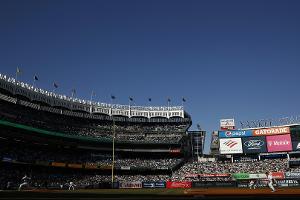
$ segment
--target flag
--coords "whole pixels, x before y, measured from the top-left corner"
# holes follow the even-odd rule
[[[166,100],[169,102],[172,100],[169,98]]]
[[[35,74],[34,79],[34,80],[38,80],[38,78]]]
[[[148,101],[151,102],[153,100],[150,98],[148,98]]]
[[[186,102],[186,99],[184,98],[181,99],[183,100],[181,101]]]
[[[128,100],[133,101],[133,98],[131,97],[128,98],[130,99]]]
[[[58,88],[58,86],[54,81],[53,86],[56,88]]]
[[[17,74],[21,73],[21,71],[19,67],[18,66],[16,72]]]
[[[115,99],[116,97],[113,95],[111,95],[111,99]]]
[[[72,94],[76,94],[76,90],[74,89],[72,89]]]

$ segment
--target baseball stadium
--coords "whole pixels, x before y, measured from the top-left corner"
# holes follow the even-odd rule
[[[0,198],[35,199],[39,198],[48,199],[60,198],[69,199],[92,199],[133,198],[154,199],[163,198],[167,199],[212,198],[233,198],[282,197],[297,198],[300,194],[300,124],[289,124],[282,126],[276,126],[236,129],[233,125],[225,126],[214,132],[211,144],[212,155],[203,155],[203,150],[205,131],[189,131],[193,119],[185,110],[183,106],[139,106],[114,104],[115,97],[111,95],[112,103],[104,103],[80,99],[48,91],[20,81],[6,75],[0,74]]]

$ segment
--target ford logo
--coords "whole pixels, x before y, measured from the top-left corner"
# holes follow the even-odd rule
[[[245,146],[249,148],[259,148],[264,145],[264,141],[260,140],[254,140],[256,139],[252,140],[249,140],[245,142],[244,143]]]

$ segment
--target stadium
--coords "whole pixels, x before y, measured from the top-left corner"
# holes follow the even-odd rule
[[[216,149],[215,153],[209,156],[201,156],[205,131],[188,131],[192,124],[192,119],[182,106],[165,107],[121,105],[89,101],[58,94],[41,89],[7,76],[0,74],[0,175],[0,194],[9,198],[21,197],[62,197],[71,198],[78,197],[90,198],[99,197],[100,193],[104,199],[117,196],[126,197],[149,197],[153,198],[170,197],[185,198],[237,196],[247,197],[260,196],[297,196],[300,192],[299,188],[300,184],[300,125],[292,124],[281,126],[262,127],[238,129],[230,128],[215,132],[212,142],[212,148]],[[270,172],[276,181],[276,192],[271,193],[265,172]],[[249,186],[250,180],[255,180],[255,189]],[[112,95],[112,102],[116,99]]]

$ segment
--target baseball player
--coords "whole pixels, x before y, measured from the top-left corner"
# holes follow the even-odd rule
[[[18,189],[19,191],[23,188],[21,187],[27,186],[30,184],[28,183],[31,178],[29,177],[25,174],[25,175],[21,180],[22,183],[20,184]]]

